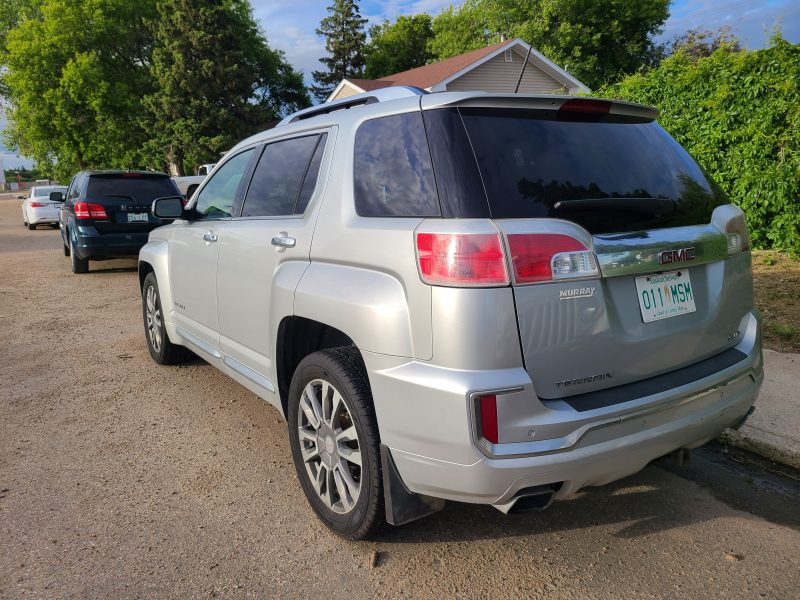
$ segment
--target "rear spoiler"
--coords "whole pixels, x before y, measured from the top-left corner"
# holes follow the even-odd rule
[[[420,105],[423,110],[436,108],[457,107],[501,108],[562,111],[585,113],[624,115],[641,119],[654,120],[658,118],[660,112],[655,107],[631,102],[590,97],[561,95],[501,94],[444,92],[420,97]]]

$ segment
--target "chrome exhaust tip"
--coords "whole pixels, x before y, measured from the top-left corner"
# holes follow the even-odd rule
[[[520,489],[511,500],[502,504],[494,504],[493,506],[505,514],[520,513],[532,511],[542,511],[549,507],[552,502],[555,492],[560,488],[560,484],[554,485],[549,484]]]

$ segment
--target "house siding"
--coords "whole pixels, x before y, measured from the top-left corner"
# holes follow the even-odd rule
[[[508,93],[514,91],[525,57],[512,49],[512,62],[505,61],[505,51],[501,53],[479,66],[447,84],[446,91],[479,91]],[[519,92],[524,93],[568,93],[567,88],[530,61],[525,69],[523,79],[520,85]]]
[[[329,100],[334,100],[346,98],[357,94],[362,92],[360,92],[349,85],[345,84],[342,88],[337,95]]]

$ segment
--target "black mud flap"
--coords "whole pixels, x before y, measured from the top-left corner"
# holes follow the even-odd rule
[[[386,519],[388,523],[399,526],[427,516],[443,509],[445,505],[445,500],[410,492],[402,480],[388,448],[385,444],[380,444],[383,479]]]

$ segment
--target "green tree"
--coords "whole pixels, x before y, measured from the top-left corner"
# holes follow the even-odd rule
[[[375,79],[425,65],[431,57],[427,49],[428,42],[433,38],[432,19],[430,15],[424,13],[412,16],[400,16],[393,24],[386,20],[381,24],[370,27],[370,41],[366,49],[366,60],[365,77]]]
[[[736,40],[730,39],[706,56],[695,51],[695,44],[680,49],[656,68],[632,75],[619,82],[597,91],[599,95],[652,104],[662,112],[659,121],[694,157],[747,216],[752,243],[756,247],[786,250],[800,256],[800,93],[800,44],[791,44],[777,35],[769,48],[754,51],[740,50]]]
[[[192,167],[217,160],[220,153],[244,138],[263,129],[275,118],[311,104],[301,75],[287,64],[282,53],[270,48],[264,35],[254,20],[248,0],[212,0],[201,3],[191,0],[160,0],[158,7],[158,19],[153,21],[156,43],[152,59],[152,71],[156,85],[154,91],[144,99],[146,116],[143,121],[151,135],[146,146],[153,161],[167,159],[173,172],[183,174],[184,162]]]
[[[445,11],[435,18],[433,24],[435,36],[428,48],[437,58],[441,59],[481,47],[488,41],[497,41],[500,34],[523,39],[556,63],[568,66],[569,71],[591,88],[613,81],[642,67],[656,64],[663,57],[663,49],[654,43],[653,37],[658,34],[669,15],[669,0],[606,0],[602,3],[591,0],[467,0],[460,8]]]
[[[9,146],[34,159],[38,167],[64,180],[77,169],[96,166],[125,167],[141,164],[140,148],[146,135],[138,123],[142,96],[153,89],[148,67],[153,40],[145,23],[155,15],[155,0],[42,0],[40,8],[18,15],[18,21],[8,31],[1,61],[7,68],[2,77],[7,107],[8,124],[5,134]]]
[[[326,50],[330,55],[320,59],[327,69],[323,71],[314,71],[312,75],[315,82],[311,87],[312,92],[318,100],[324,101],[343,78],[362,76],[365,62],[366,34],[363,27],[368,20],[361,17],[358,4],[355,0],[336,0],[327,10],[330,14],[323,19],[315,33],[326,38]]]

